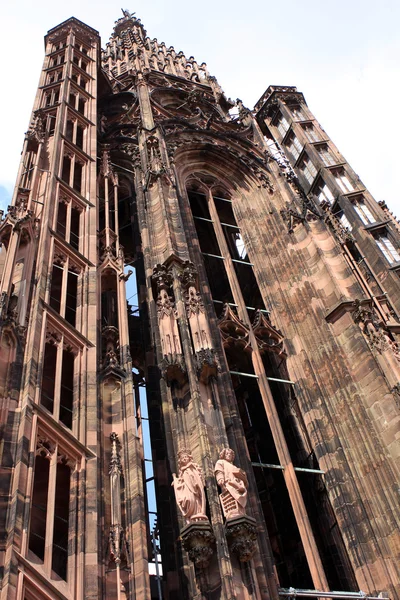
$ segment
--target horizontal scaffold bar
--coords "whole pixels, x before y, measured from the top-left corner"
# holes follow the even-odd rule
[[[214,196],[213,195],[213,199],[216,200],[221,200],[227,202],[232,203],[232,200],[227,199]],[[206,197],[208,197],[204,193],[196,191],[197,192],[193,192],[197,195],[200,195]],[[192,192],[188,191],[190,192],[188,193],[194,193]]]
[[[197,220],[200,220],[211,223],[213,223],[215,222],[211,219],[193,215],[193,218]],[[230,224],[224,222],[220,222],[221,225],[227,227],[233,228],[238,230],[241,228],[236,225]]]
[[[285,467],[281,465],[277,465],[266,463],[251,462],[252,466],[263,468],[270,468],[275,469],[284,470]],[[299,467],[294,467],[295,472],[296,471],[317,474],[325,474],[325,472],[319,469],[315,469]]]
[[[213,223],[215,222],[211,219],[198,216],[194,215],[193,214],[193,218],[196,220],[199,220],[211,223]]]
[[[234,371],[230,370],[229,373],[236,375],[249,377],[258,379],[260,377],[258,375],[241,372]],[[267,380],[272,381],[283,383],[287,383],[293,385],[296,383],[292,381],[284,379],[270,377],[266,376]]]
[[[225,260],[225,257],[217,255],[211,254],[212,253],[201,252],[203,255],[216,258],[218,259]],[[253,263],[236,259],[231,258],[232,262],[234,262],[247,265],[250,266],[254,266]]]
[[[289,588],[278,588],[278,592],[280,596],[293,597],[311,597],[344,599],[375,600],[382,600],[382,598],[388,598],[388,595],[382,593],[377,596],[369,595],[361,591],[359,592],[331,591],[325,591],[301,589]]]
[[[245,306],[246,309],[249,310],[255,311],[258,310],[263,313],[267,314],[271,314],[269,310],[256,308],[255,307]],[[222,304],[228,304],[229,306],[236,307],[237,309],[238,305],[234,303],[225,302],[220,300],[213,299],[214,304],[215,303]]]

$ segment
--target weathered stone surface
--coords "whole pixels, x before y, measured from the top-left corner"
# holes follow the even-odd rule
[[[45,59],[11,206],[0,222],[0,474],[0,595],[3,600],[50,598],[151,600],[153,584],[161,585],[163,598],[278,599],[278,587],[338,589],[400,599],[400,518],[398,482],[400,477],[399,223],[383,203],[377,204],[308,108],[303,95],[293,86],[270,86],[252,111],[237,100],[238,116],[230,116],[233,104],[204,64],[148,37],[139,18],[125,9],[103,51],[96,31],[72,17],[47,33]],[[148,506],[144,464],[144,389],[146,389],[157,506]],[[214,479],[214,466],[227,447],[235,452],[235,474]],[[191,458],[191,471],[179,474],[178,512],[171,484],[182,448]],[[162,556],[163,579],[149,583],[149,549]],[[126,285],[135,267],[137,283],[135,306],[126,306]],[[151,538],[148,509],[157,511],[157,526]],[[229,497],[220,509],[218,482]]]

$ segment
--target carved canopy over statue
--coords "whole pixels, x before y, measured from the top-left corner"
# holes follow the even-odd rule
[[[191,454],[185,450],[181,450],[178,454],[178,459],[179,475],[173,474],[173,480],[172,484],[175,492],[176,501],[184,517],[188,523],[196,521],[207,521],[208,519],[205,513],[206,507],[205,493],[204,488],[205,484],[204,477],[201,467],[193,461]]]
[[[220,459],[216,462],[214,471],[218,485],[222,488],[222,492],[220,495],[220,499],[224,514],[227,520],[239,516],[244,515],[247,502],[247,494],[248,482],[246,474],[243,470],[233,464],[235,454],[233,450],[229,448],[224,448],[220,454]]]

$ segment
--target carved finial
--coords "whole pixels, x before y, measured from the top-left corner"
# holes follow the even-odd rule
[[[136,12],[130,13],[130,11],[129,10],[120,8],[123,14],[125,16],[123,17],[130,18],[134,17],[135,13]]]
[[[111,456],[109,470],[109,475],[116,474],[122,474],[122,467],[119,454],[119,441],[118,434],[114,432],[110,433],[111,447]]]

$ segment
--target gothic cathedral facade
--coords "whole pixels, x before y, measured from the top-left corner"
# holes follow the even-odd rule
[[[252,110],[227,98],[206,65],[148,37],[139,19],[125,10],[103,50],[98,32],[73,17],[47,32],[45,58],[12,202],[0,223],[0,475],[0,600],[184,600],[254,600],[302,597],[348,599],[362,597],[400,599],[400,224],[383,202],[376,202],[310,111],[297,87],[269,86]],[[137,307],[127,304],[126,288],[137,278]],[[155,497],[149,492],[149,481],[154,481]]]

